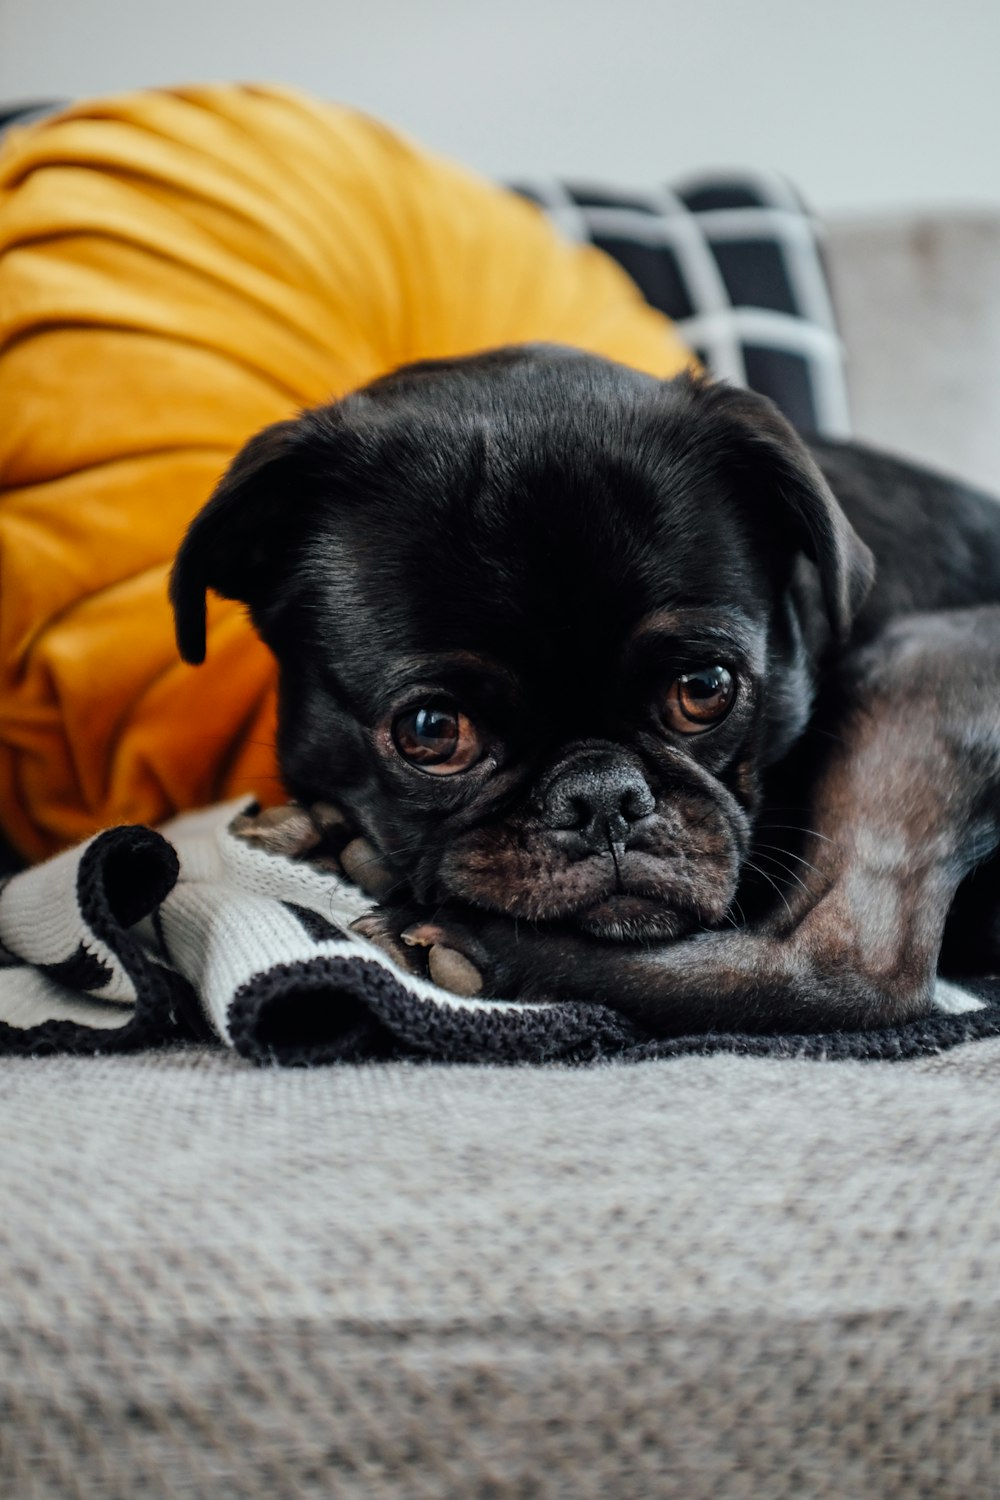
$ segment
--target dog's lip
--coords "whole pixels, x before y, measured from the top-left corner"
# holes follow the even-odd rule
[[[681,920],[681,911],[662,897],[656,898],[632,892],[618,890],[609,892],[597,900],[579,908],[573,915],[591,920],[600,920],[606,917],[609,921],[648,920],[652,913],[664,917],[676,915]]]
[[[690,913],[663,900],[627,892],[613,892],[574,913],[571,920],[594,935],[611,938],[630,939],[641,939],[645,936],[653,937],[658,941],[669,941],[689,931],[693,923]]]
[[[455,899],[477,907],[540,924],[563,923],[602,935],[670,940],[722,917],[713,893],[717,880],[691,867],[701,863],[684,856],[684,850],[672,848],[661,854],[644,848],[627,848],[615,857],[613,850],[553,866],[552,870],[527,870],[532,879],[491,880],[487,860],[480,855],[469,863],[448,855],[429,877],[426,889],[416,889],[417,898],[428,902]]]

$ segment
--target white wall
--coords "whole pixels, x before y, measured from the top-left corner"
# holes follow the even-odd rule
[[[155,0],[0,0],[0,98],[90,94],[145,84],[208,78],[272,78],[358,104],[488,173],[556,172],[644,183],[702,166],[732,163],[775,166],[789,173],[821,212],[864,211],[927,205],[1000,206],[1000,0],[613,0]]]

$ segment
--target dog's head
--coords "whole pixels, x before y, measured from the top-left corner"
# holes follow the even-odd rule
[[[279,759],[289,792],[302,803],[337,802],[420,901],[458,900],[535,921],[564,920],[605,938],[670,938],[725,917],[748,846],[761,775],[802,733],[810,708],[815,657],[828,641],[844,636],[870,581],[871,562],[802,443],[769,403],[744,391],[685,377],[667,384],[598,358],[555,348],[533,347],[407,367],[340,401],[269,428],[248,442],[187,534],[171,583],[181,652],[192,663],[205,656],[205,589],[244,601],[280,666]]]

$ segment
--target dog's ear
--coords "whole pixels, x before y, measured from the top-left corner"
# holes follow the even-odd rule
[[[874,581],[875,567],[873,555],[854,530],[811,454],[793,427],[770,400],[754,392],[720,382],[713,383],[697,379],[688,382],[692,399],[705,413],[722,421],[726,437],[722,459],[752,503],[777,507],[778,526],[790,526],[794,542],[817,567],[826,613],[835,638],[842,642],[848,638],[854,618],[864,602]]]
[[[253,608],[274,572],[277,556],[292,533],[301,495],[301,477],[297,460],[301,445],[299,421],[287,420],[271,425],[254,436],[242,448],[187,531],[171,572],[170,589],[178,648],[185,662],[200,664],[206,654],[206,593],[209,588],[225,597],[243,601]]]

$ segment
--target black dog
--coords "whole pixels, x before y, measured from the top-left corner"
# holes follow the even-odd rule
[[[928,1009],[950,909],[965,951],[993,958],[991,880],[962,883],[1000,845],[1000,506],[986,497],[858,447],[802,441],[768,402],[745,391],[688,377],[664,383],[591,355],[533,346],[407,367],[336,403],[267,429],[247,443],[188,533],[171,583],[182,655],[203,660],[205,589],[244,601],[280,666],[279,759],[289,793],[303,805],[337,803],[357,875],[363,850],[384,906],[363,929],[399,958],[474,992],[606,999],[657,1032],[724,1026],[811,1029],[889,1025]]]

